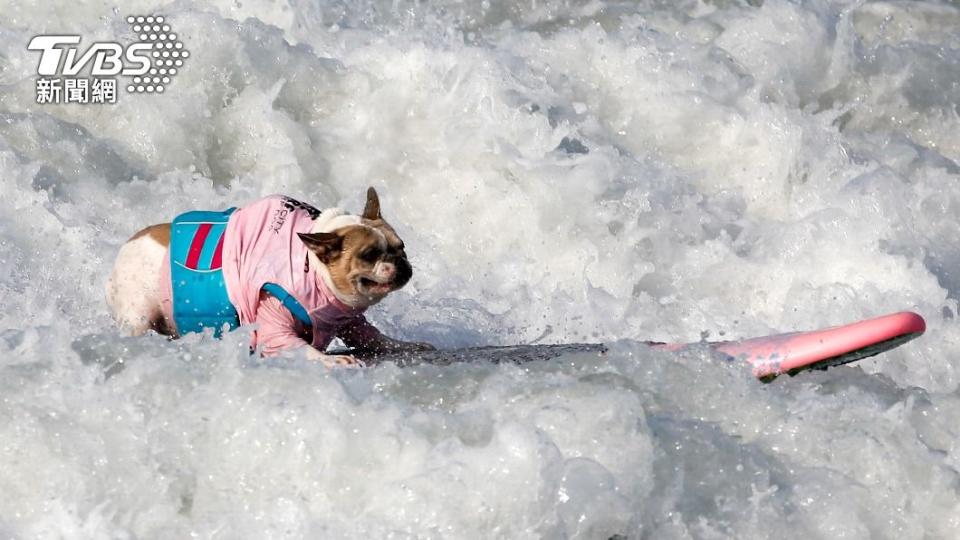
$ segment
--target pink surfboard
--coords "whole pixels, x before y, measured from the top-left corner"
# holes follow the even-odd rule
[[[744,361],[750,364],[754,375],[766,383],[783,374],[794,375],[805,370],[822,369],[852,362],[890,350],[922,334],[925,330],[925,321],[920,315],[910,312],[901,312],[841,326],[811,331],[789,333],[734,341],[689,343],[676,343],[646,342],[650,347],[670,351],[680,351],[690,348],[708,346],[727,360]],[[607,349],[601,344],[580,344],[539,344],[504,346],[491,346],[391,354],[372,354],[359,350],[336,351],[340,354],[353,354],[372,363],[391,361],[403,367],[421,364],[446,365],[465,362],[518,363],[549,360],[568,354],[603,354]]]
[[[926,328],[924,319],[914,312],[899,312],[841,326],[812,331],[790,333],[733,341],[707,343],[716,351],[736,360],[746,361],[753,366],[753,375],[764,381],[769,381],[782,374],[794,375],[807,369],[822,369],[848,363],[881,353],[896,347],[922,334]],[[676,351],[682,350],[695,344],[676,344],[650,343],[653,347]]]

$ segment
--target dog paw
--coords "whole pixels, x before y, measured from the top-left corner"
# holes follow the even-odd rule
[[[321,360],[327,368],[358,368],[365,367],[365,363],[353,356],[347,355],[324,355],[327,357]]]
[[[308,352],[308,358],[312,360],[321,362],[326,368],[358,368],[365,367],[366,363],[350,355],[330,355],[314,350]]]

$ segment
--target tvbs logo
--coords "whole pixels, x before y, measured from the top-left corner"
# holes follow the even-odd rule
[[[62,46],[79,44],[82,37],[74,35],[43,35],[34,37],[28,45],[28,49],[42,51],[38,72],[41,76],[51,76],[61,74],[68,76],[76,75],[93,60],[90,72],[92,76],[114,76],[120,74],[132,76],[146,74],[150,66],[149,52],[153,47],[146,43],[134,43],[125,50],[120,44],[111,42],[95,43],[77,60],[78,49],[71,47],[66,50],[66,59],[64,63]],[[122,60],[124,56],[129,63],[136,65],[129,67],[125,66]]]
[[[37,103],[116,103],[117,76],[128,78],[126,88],[129,93],[163,93],[190,54],[161,15],[145,16],[129,16],[126,20],[139,40],[125,46],[115,42],[95,42],[82,52],[80,48],[81,36],[63,34],[35,36],[26,47],[30,50],[40,51],[37,86]],[[89,73],[90,77],[76,77],[82,72]]]

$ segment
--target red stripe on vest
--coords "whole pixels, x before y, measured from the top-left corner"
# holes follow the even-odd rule
[[[213,225],[206,223],[199,225],[199,226],[190,247],[185,265],[188,268],[193,269],[197,269],[198,264],[205,241]]]
[[[220,269],[222,266],[222,252],[225,234],[225,232],[221,232],[215,251],[213,255],[210,269],[213,270]]]

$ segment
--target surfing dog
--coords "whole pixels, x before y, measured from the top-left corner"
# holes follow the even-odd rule
[[[432,350],[431,344],[397,340],[385,336],[364,318],[364,311],[407,283],[413,274],[402,239],[382,216],[378,194],[371,186],[362,215],[355,217],[338,208],[322,210],[283,195],[269,196],[244,207],[220,212],[188,212],[167,223],[149,226],[136,233],[121,247],[106,287],[107,302],[116,321],[132,335],[141,335],[150,330],[173,337],[211,327],[218,336],[223,328],[256,323],[250,348],[267,356],[306,346],[307,356],[329,366],[359,364],[353,356],[325,354],[326,347],[336,336],[351,347],[374,353]]]

